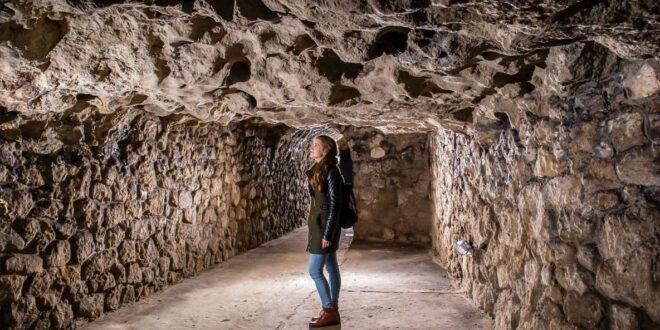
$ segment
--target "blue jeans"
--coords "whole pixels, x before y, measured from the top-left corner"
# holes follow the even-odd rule
[[[340,288],[341,284],[341,280],[337,261],[336,252],[329,252],[331,253],[317,254],[310,253],[309,264],[309,274],[314,281],[322,303],[322,306],[326,308],[337,306]],[[329,276],[329,285],[323,273],[323,268],[324,264]]]

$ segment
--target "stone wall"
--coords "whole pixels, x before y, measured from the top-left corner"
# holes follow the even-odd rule
[[[529,106],[527,113],[520,113],[515,107],[502,105],[507,95],[495,95],[494,106],[503,129],[489,141],[479,141],[466,135],[441,130],[431,135],[434,213],[433,228],[433,247],[439,263],[446,267],[453,278],[481,308],[495,317],[497,329],[657,329],[660,325],[660,175],[659,170],[660,117],[657,93],[657,62],[639,61],[619,64],[616,73],[579,84],[564,98],[548,98],[545,104]],[[475,256],[456,256],[453,251],[454,242],[466,238],[475,248]]]
[[[184,116],[156,117],[127,110],[103,115],[80,100],[79,105],[58,116],[24,118],[16,113],[0,109],[0,311],[2,328],[63,328],[76,327],[107,312],[143,298],[169,285],[302,225],[307,208],[299,199],[307,192],[299,183],[303,177],[296,163],[300,157],[290,149],[296,142],[283,126],[266,126],[259,123],[243,122],[226,126],[201,123]]]
[[[384,134],[373,128],[363,128],[351,127],[342,132],[349,142],[355,174],[354,189],[357,198],[360,218],[354,229],[355,239],[374,241],[393,241],[411,244],[430,245],[430,224],[431,214],[429,155],[427,134]]]

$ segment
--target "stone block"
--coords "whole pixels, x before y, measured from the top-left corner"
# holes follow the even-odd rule
[[[74,215],[78,224],[80,227],[88,230],[93,233],[98,232],[102,228],[104,219],[103,217],[104,211],[101,206],[96,202],[92,200],[88,199],[83,199],[75,202],[74,207]]]
[[[660,323],[660,290],[655,286],[653,276],[654,259],[657,253],[645,246],[642,246],[622,257],[604,260],[601,266],[597,269],[595,285],[599,292],[604,296],[610,299],[626,303],[632,306],[640,308],[652,318],[656,323]]]
[[[660,81],[658,78],[658,73],[650,63],[644,63],[635,73],[631,73],[625,78],[624,83],[627,88],[630,98],[635,99],[648,97],[657,92],[660,88]]]
[[[144,240],[148,238],[151,234],[150,221],[145,218],[141,219],[135,219],[127,222],[128,226],[127,237],[133,240]]]
[[[100,292],[106,292],[116,286],[116,281],[114,276],[109,272],[105,272],[107,273],[102,273],[87,280],[87,285],[88,283],[89,292],[95,293]]]
[[[568,174],[567,176],[557,177],[550,180],[543,186],[543,194],[546,201],[546,206],[554,210],[557,214],[575,209],[579,206],[582,199],[582,186],[579,179],[576,177]]]
[[[104,307],[104,303],[105,295],[102,293],[97,293],[95,294],[91,294],[82,298],[78,305],[78,314],[84,317],[94,319],[100,317],[103,313]]]
[[[126,282],[129,283],[135,284],[143,282],[142,281],[142,271],[138,263],[132,263],[126,266]]]
[[[15,275],[0,275],[0,304],[3,304],[8,301],[16,301],[21,297],[22,293],[22,288],[26,278],[25,276]]]
[[[5,270],[10,274],[27,274],[38,273],[43,271],[43,259],[36,255],[20,254],[12,254],[5,262]]]
[[[565,172],[568,168],[566,162],[562,160],[558,160],[553,153],[549,151],[544,148],[540,148],[537,154],[536,161],[534,167],[534,175],[538,177],[551,177],[560,175]]]
[[[74,258],[74,262],[78,264],[82,264],[95,250],[96,246],[93,235],[87,230],[82,230],[75,234],[70,240],[71,245]]]
[[[73,319],[73,311],[71,306],[68,302],[64,300],[59,302],[51,313],[50,316],[51,323],[55,329],[56,328],[61,329],[66,328],[70,325]]]
[[[111,203],[113,204],[108,204],[105,210],[105,221],[104,227],[108,228],[113,227],[127,219],[125,209],[124,203]]]
[[[119,260],[123,263],[127,263],[132,262],[136,260],[136,254],[135,243],[134,241],[124,240],[120,245],[118,249]]]
[[[44,180],[40,170],[35,166],[30,166],[22,171],[18,171],[19,175],[19,181],[30,187],[39,187],[44,185]]]
[[[71,249],[69,241],[60,240],[53,243],[49,248],[47,254],[46,263],[48,267],[59,267],[64,266],[70,261],[71,257]]]
[[[619,178],[624,182],[628,184],[648,186],[656,186],[660,185],[660,172],[655,160],[658,156],[659,151],[656,148],[655,151],[650,148],[644,148],[626,153],[616,164],[616,172]]]
[[[49,272],[42,272],[31,276],[31,279],[28,285],[27,293],[35,297],[40,296],[48,291],[53,283],[53,279]]]
[[[117,260],[117,251],[112,249],[110,250],[105,250],[97,253],[93,255],[86,261],[82,264],[81,273],[83,279],[89,279],[96,275],[98,275],[107,272],[111,267]]]
[[[105,296],[105,300],[104,304],[105,310],[112,311],[118,309],[121,305],[121,296],[125,287],[121,283],[114,288],[108,291]]]
[[[597,269],[601,262],[600,257],[596,248],[592,246],[579,246],[577,252],[577,257],[578,263],[586,269],[593,273],[595,273]]]
[[[583,294],[588,291],[593,284],[593,278],[590,273],[583,270],[578,266],[572,265],[574,266],[568,266],[558,267],[556,270],[556,277],[557,281],[561,286],[567,290],[571,290],[579,294]]]
[[[531,234],[534,238],[542,241],[546,241],[556,236],[556,224],[550,217],[546,210],[544,199],[539,184],[525,186],[518,196],[518,206],[521,217],[521,221],[526,224],[524,225],[531,229]]]
[[[39,311],[36,305],[36,299],[32,296],[27,295],[22,297],[17,300],[10,303],[6,308],[7,308],[4,312],[4,321],[8,321],[8,327],[11,328],[21,329],[26,328],[39,317]]]
[[[575,213],[570,213],[568,214],[560,214],[557,219],[556,223],[558,236],[563,240],[581,243],[589,242],[593,240],[597,225],[596,221],[585,218]]]
[[[26,190],[14,190],[8,193],[4,192],[5,191],[0,192],[0,218],[7,222],[11,222],[18,218],[26,218],[34,206],[34,202],[31,193]]]
[[[567,319],[570,322],[588,329],[597,329],[604,314],[602,304],[599,298],[591,294],[587,294],[581,295],[574,292],[568,292],[563,302],[563,309]]]
[[[144,242],[138,244],[136,249],[137,253],[137,260],[141,266],[145,267],[149,267],[155,265],[158,261],[159,254],[155,244],[151,239]]]
[[[10,228],[5,232],[0,232],[0,251],[11,252],[19,251],[24,249],[26,244],[25,240],[15,231]]]
[[[624,113],[611,120],[607,123],[610,139],[617,153],[620,153],[632,147],[645,144],[648,141],[644,135],[644,120],[641,114],[637,113]]]
[[[116,226],[107,230],[105,234],[105,244],[106,248],[114,248],[118,247],[120,243],[124,240],[125,234],[125,230],[120,226]]]

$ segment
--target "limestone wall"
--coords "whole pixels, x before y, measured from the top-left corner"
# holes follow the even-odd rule
[[[430,245],[430,222],[431,216],[429,155],[427,135],[423,133],[413,134],[384,134],[373,128],[356,128],[352,127],[344,132],[351,148],[355,174],[354,189],[357,198],[360,218],[354,229],[355,238],[363,240],[397,242],[424,245]]]
[[[433,231],[433,248],[439,261],[456,281],[481,308],[495,317],[497,329],[656,329],[660,324],[660,222],[659,121],[657,90],[655,74],[651,63],[638,62],[619,67],[620,72],[610,77],[578,85],[570,95],[541,105],[531,105],[527,113],[506,112],[507,105],[494,101],[504,129],[490,141],[478,141],[466,135],[443,131],[431,135],[434,210]],[[460,239],[468,239],[476,249],[474,256],[457,257],[453,252],[453,244]],[[495,95],[505,102],[506,95]]]
[[[295,164],[301,157],[288,148],[296,141],[283,127],[244,122],[224,127],[217,124],[204,124],[178,116],[156,117],[128,111],[105,115],[83,106],[66,111],[61,117],[22,117],[2,109],[0,116],[0,311],[2,328],[64,328],[73,327],[149,295],[169,285],[302,225],[307,208],[301,197],[304,192],[300,168]]]

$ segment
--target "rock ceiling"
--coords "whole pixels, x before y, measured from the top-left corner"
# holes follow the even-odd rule
[[[581,83],[611,77],[626,62],[652,61],[657,76],[657,57],[660,46],[660,5],[655,1],[552,1],[523,0],[495,1],[411,0],[254,0],[186,1],[158,0],[135,2],[112,0],[14,0],[0,4],[0,110],[35,117],[92,108],[103,114],[132,108],[159,114],[186,113],[203,120],[224,122],[254,116],[299,127],[328,122],[374,126],[390,132],[423,131],[439,126],[470,133],[498,126],[497,107],[505,107],[519,111],[532,111],[555,106],[547,100],[569,97]]]

